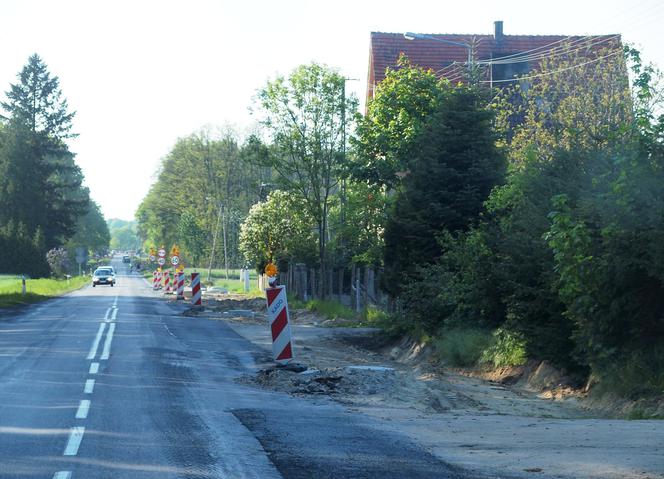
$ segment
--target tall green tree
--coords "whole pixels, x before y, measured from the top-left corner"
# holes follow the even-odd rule
[[[261,116],[262,124],[270,135],[276,151],[265,160],[278,174],[283,189],[298,198],[309,215],[314,219],[317,229],[318,260],[322,279],[326,279],[326,249],[328,230],[328,217],[333,195],[337,190],[342,171],[344,159],[343,155],[345,134],[343,130],[346,126],[342,119],[354,112],[357,102],[353,97],[345,98],[344,77],[337,72],[325,66],[314,63],[297,67],[288,78],[280,76],[270,82],[257,93],[257,111]],[[327,291],[323,284],[321,291]]]
[[[79,218],[75,229],[75,233],[66,243],[70,258],[75,258],[75,250],[79,247],[93,253],[103,253],[108,250],[111,238],[108,226],[104,218],[99,206],[96,202],[92,201],[89,203],[88,212]]]
[[[402,286],[420,266],[432,263],[442,255],[442,248],[437,238],[443,231],[462,232],[478,221],[484,203],[492,188],[503,180],[505,169],[504,155],[496,146],[497,138],[492,126],[493,114],[486,106],[488,93],[475,87],[455,86],[443,82],[439,86],[438,103],[436,109],[425,121],[420,133],[413,141],[413,154],[407,163],[408,171],[398,187],[388,217],[385,230],[385,245],[386,287],[394,296],[398,296]]]
[[[32,232],[42,228],[46,247],[52,247],[62,243],[74,233],[77,219],[86,212],[89,198],[88,190],[82,186],[83,176],[65,142],[69,138],[76,136],[71,133],[73,113],[68,112],[67,102],[62,96],[58,78],[51,75],[39,56],[33,54],[18,75],[18,82],[11,85],[2,106],[9,116],[4,131],[6,135],[2,142],[2,155],[0,187],[0,222],[12,219],[24,224]]]
[[[138,235],[147,246],[168,245],[179,242],[185,257],[199,261],[211,258],[214,266],[219,264],[221,259],[228,257],[229,267],[238,267],[245,261],[239,251],[240,226],[252,204],[259,200],[260,184],[270,184],[272,180],[264,167],[255,166],[254,157],[262,156],[266,147],[254,137],[241,145],[234,131],[226,130],[217,135],[205,130],[179,139],[161,163],[157,178],[136,212]],[[189,233],[196,238],[196,244],[184,240],[185,231],[180,228],[184,215],[188,215],[188,224],[196,228]],[[211,247],[216,235],[217,239],[214,254]],[[224,253],[224,230],[226,248]]]
[[[434,73],[412,65],[406,56],[400,56],[396,68],[387,70],[385,79],[377,86],[373,97],[367,105],[367,114],[363,116],[358,114],[356,133],[350,139],[353,150],[352,160],[348,167],[351,174],[356,180],[374,185],[385,186],[389,189],[395,188],[399,183],[399,178],[409,169],[409,161],[416,150],[415,141],[425,122],[437,108],[440,92],[439,83]]]

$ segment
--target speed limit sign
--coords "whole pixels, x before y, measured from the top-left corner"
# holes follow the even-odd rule
[[[162,258],[166,256],[166,250],[164,248],[160,248],[158,251],[158,255],[161,259]]]
[[[165,262],[165,258],[161,257],[157,259],[157,261],[160,266],[163,266],[164,265],[166,261]]]
[[[170,260],[173,266],[177,266],[179,264],[180,260],[179,261],[179,256],[172,256]]]

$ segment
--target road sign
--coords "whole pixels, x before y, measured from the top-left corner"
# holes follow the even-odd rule
[[[164,248],[160,248],[158,251],[158,255],[161,259],[162,258],[166,256],[166,250]]]
[[[179,256],[172,256],[170,260],[173,266],[177,266],[179,264],[180,260],[179,261]]]
[[[165,258],[161,257],[157,259],[157,261],[160,266],[163,266],[164,265],[166,261]]]
[[[156,258],[155,255],[150,255],[150,257],[149,258],[151,262],[154,262]]]
[[[75,250],[75,256],[76,262],[80,264],[85,262],[87,258],[87,251],[85,248],[81,247],[77,247]]]

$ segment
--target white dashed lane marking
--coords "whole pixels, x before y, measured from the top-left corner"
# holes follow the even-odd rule
[[[89,400],[81,400],[76,414],[76,419],[86,419],[88,415],[90,407],[91,401]]]
[[[112,307],[107,309],[104,320],[99,326],[99,328],[87,357],[88,360],[92,360],[96,357],[98,349],[106,328],[106,324],[110,323],[100,359],[105,360],[109,359],[111,346],[116,325],[114,322],[116,320],[118,311],[117,306],[118,297],[116,295]],[[67,444],[63,453],[64,456],[73,456],[77,455],[85,432],[85,427],[73,427],[70,432]],[[86,399],[80,401],[75,417],[77,419],[87,419],[91,405],[91,401]],[[95,379],[87,379],[83,390],[84,394],[93,394],[95,383]],[[71,479],[72,475],[72,471],[59,471],[55,472],[52,479]],[[91,362],[89,369],[89,374],[97,374],[99,370],[99,362]]]
[[[75,427],[71,429],[69,439],[63,454],[65,456],[73,456],[77,455],[85,430],[85,427]]]
[[[90,394],[93,392],[95,384],[95,380],[91,379],[87,379],[85,384],[84,391],[84,393],[89,394]]]

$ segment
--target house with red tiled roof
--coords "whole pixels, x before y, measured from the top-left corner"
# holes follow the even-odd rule
[[[432,70],[441,78],[447,78],[451,81],[465,81],[470,62],[481,71],[481,81],[496,86],[508,84],[538,68],[539,63],[545,58],[561,54],[565,51],[596,51],[603,48],[619,48],[621,44],[620,35],[584,36],[538,35],[504,35],[502,21],[495,21],[493,35],[454,34],[413,34],[372,32],[370,42],[369,66],[366,96],[367,100],[373,97],[375,86],[385,78],[386,69],[396,67],[399,56],[403,54],[408,57],[413,64]]]

